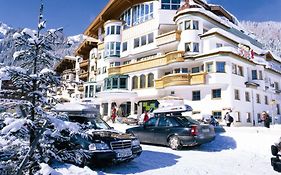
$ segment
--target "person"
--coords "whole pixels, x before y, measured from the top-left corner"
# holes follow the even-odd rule
[[[217,126],[218,124],[218,123],[215,118],[211,115],[210,120],[210,124],[214,126]]]
[[[147,111],[144,111],[144,116],[143,123],[144,123],[149,120],[149,117]]]
[[[112,108],[112,113],[111,118],[113,123],[115,123],[116,115],[116,109],[114,105]]]
[[[228,113],[230,112],[227,112],[224,117],[225,122],[226,120],[227,127],[230,127],[232,122],[233,122],[233,117]]]
[[[264,127],[269,128],[270,128],[270,117],[267,112],[263,111],[262,113],[262,117],[261,118],[264,123]]]

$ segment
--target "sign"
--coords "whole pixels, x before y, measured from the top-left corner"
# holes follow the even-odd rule
[[[254,53],[253,49],[250,48],[250,47],[240,44],[238,44],[238,54],[243,57],[250,60],[253,60],[254,58],[255,53]]]

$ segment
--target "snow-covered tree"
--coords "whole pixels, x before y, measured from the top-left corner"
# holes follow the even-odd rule
[[[15,47],[13,66],[5,67],[0,68],[0,75],[10,79],[15,89],[14,93],[20,92],[21,98],[17,103],[5,104],[7,108],[15,107],[19,109],[17,113],[13,112],[9,117],[1,115],[4,117],[0,123],[1,128],[0,139],[5,144],[0,147],[0,153],[11,153],[6,157],[10,157],[6,161],[1,158],[4,157],[0,155],[0,174],[6,173],[1,171],[1,165],[4,172],[4,165],[14,168],[7,174],[14,174],[16,171],[20,174],[29,170],[29,174],[34,174],[38,169],[40,163],[45,161],[48,156],[57,154],[50,150],[48,143],[60,138],[60,131],[64,131],[73,132],[69,127],[74,125],[68,125],[62,129],[61,128],[65,122],[59,119],[56,119],[56,115],[50,112],[46,112],[46,108],[50,108],[46,96],[47,92],[50,91],[50,87],[59,85],[59,79],[51,69],[59,58],[54,55],[54,50],[64,43],[64,38],[62,32],[62,28],[45,30],[46,21],[43,20],[43,4],[41,4],[38,26],[37,30],[32,30],[26,28],[19,32],[14,33],[13,36]],[[60,122],[60,125],[55,124]]]

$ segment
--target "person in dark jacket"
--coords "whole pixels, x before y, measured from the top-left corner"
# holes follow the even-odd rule
[[[233,122],[234,119],[233,118],[229,113],[230,112],[227,112],[224,117],[225,122],[226,120],[227,127],[230,127],[232,122]]]
[[[268,114],[268,112],[267,114],[264,110],[262,113],[262,115],[261,119],[262,119],[264,123],[264,127],[269,128],[270,128],[270,116]]]

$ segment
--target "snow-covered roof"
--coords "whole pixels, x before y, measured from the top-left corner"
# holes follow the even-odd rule
[[[212,34],[218,33],[236,42],[241,44],[246,45],[252,48],[256,53],[261,54],[265,51],[264,50],[257,46],[253,44],[253,43],[246,39],[244,39],[240,37],[239,37],[231,32],[229,32],[219,28],[213,28],[211,29],[205,33],[200,36],[201,37],[208,36]]]
[[[55,105],[54,110],[54,111],[59,112],[83,112],[81,113],[86,112],[87,114],[87,112],[91,113],[89,112],[98,112],[98,109],[93,105],[88,104],[74,103],[62,103],[64,104],[59,104]]]

